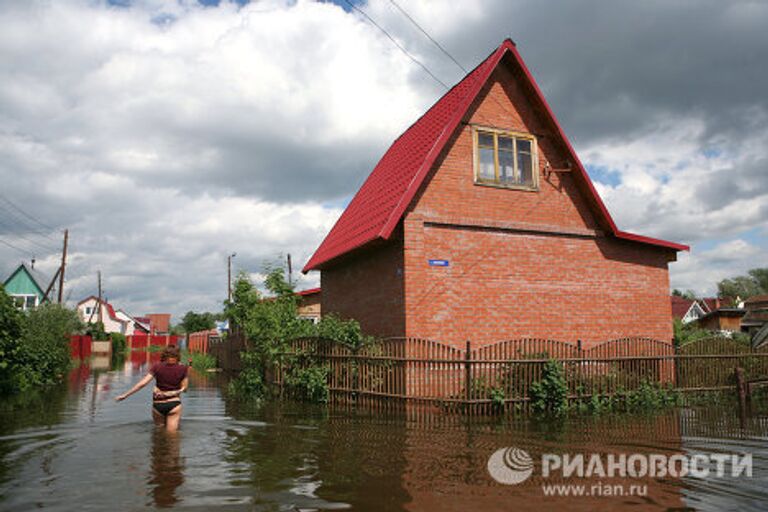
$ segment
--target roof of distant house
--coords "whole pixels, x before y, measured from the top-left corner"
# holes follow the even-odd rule
[[[719,298],[711,297],[707,298],[697,299],[699,303],[703,305],[703,309],[707,312],[711,312],[716,310],[721,307],[721,301]]]
[[[424,183],[434,163],[496,67],[506,56],[521,72],[522,78],[537,104],[547,117],[575,163],[574,176],[601,225],[614,237],[677,251],[690,249],[685,245],[651,238],[619,230],[601,199],[579,159],[512,41],[507,39],[488,57],[443,96],[411,126],[393,142],[302,271],[318,270],[335,259],[376,241],[385,241],[389,239],[412,201]]]
[[[297,292],[295,293],[298,295],[303,296],[307,296],[321,293],[321,288],[316,288],[308,289]]]
[[[688,312],[692,306],[695,302],[695,300],[687,299],[687,298],[675,295],[671,295],[672,312],[673,318],[682,319]]]
[[[101,299],[101,303],[106,307],[110,318],[115,321],[125,323],[126,321],[121,319],[117,316],[113,307],[106,299]],[[82,300],[76,305],[79,306],[91,300],[99,302],[99,298],[95,295],[91,295]]]
[[[18,273],[24,271],[29,277],[32,282],[39,290],[41,295],[45,293],[49,279],[38,270],[29,266],[22,262],[9,276],[4,282],[4,286],[8,284]]]
[[[768,302],[768,295],[757,295],[749,298],[744,301],[744,305],[762,302]]]
[[[135,317],[129,314],[122,309],[118,309],[117,313],[122,313],[127,316],[127,317],[141,328],[142,330],[149,331],[149,320],[141,317]]]

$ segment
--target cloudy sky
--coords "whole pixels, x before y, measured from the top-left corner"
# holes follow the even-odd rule
[[[346,2],[331,3],[267,0],[243,4],[169,0],[119,1],[17,1],[0,1],[0,274],[6,276],[21,260],[37,259],[37,268],[52,274],[58,263],[62,230],[69,227],[71,240],[66,292],[71,304],[96,291],[96,271],[102,270],[108,300],[134,314],[161,311],[216,310],[226,295],[226,256],[235,251],[234,266],[257,274],[264,264],[290,252],[297,268],[304,264],[392,140],[446,91]],[[375,0],[356,4],[447,85],[463,77],[461,69],[435,47],[396,7],[400,6],[467,69],[472,68],[508,36],[515,41],[621,229],[690,244],[693,249],[671,265],[672,286],[711,295],[718,280],[768,263],[768,50],[768,1],[694,1],[486,0],[439,1]],[[299,288],[317,285],[318,275],[300,278]]]

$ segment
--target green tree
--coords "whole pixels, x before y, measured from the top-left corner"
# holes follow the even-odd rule
[[[718,296],[723,299],[733,304],[737,297],[744,299],[757,295],[768,294],[768,268],[756,268],[748,271],[747,275],[737,276],[725,279],[718,283]]]
[[[312,401],[323,401],[327,399],[327,368],[320,364],[309,354],[285,357],[290,341],[298,337],[320,336],[356,349],[372,340],[362,334],[358,322],[350,320],[342,320],[332,315],[325,317],[316,325],[296,316],[299,299],[281,268],[267,268],[264,284],[269,296],[261,296],[246,273],[240,273],[234,283],[232,301],[225,303],[225,312],[234,328],[240,328],[249,341],[249,350],[241,354],[242,372],[232,383],[231,389],[246,395],[261,395],[266,389],[266,371],[279,361],[283,363],[285,383],[296,395]]]
[[[689,289],[684,291],[684,292],[678,289],[674,289],[671,295],[685,298],[689,300],[696,300],[696,295],[694,291]]]
[[[184,316],[180,325],[179,325],[185,333],[190,333],[212,329],[215,327],[215,322],[216,318],[215,314],[209,312],[197,313],[189,310]]]

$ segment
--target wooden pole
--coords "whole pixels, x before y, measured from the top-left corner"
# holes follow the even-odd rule
[[[232,258],[236,256],[236,253],[232,253],[232,254],[228,256],[228,261],[227,265],[228,271],[228,301],[231,302],[232,298],[232,291],[231,268],[231,262]]]
[[[99,324],[101,324],[103,320],[102,315],[102,286],[101,271],[97,271],[98,281],[98,299],[97,303],[98,313],[97,319]]]
[[[58,301],[60,305],[63,301],[63,294],[65,273],[67,252],[68,246],[68,229],[65,229],[64,234],[64,238],[62,254],[62,258],[60,267],[59,278]]]
[[[41,300],[41,303],[45,302],[59,276],[61,271],[61,267],[59,267],[59,268],[53,277],[43,296]]]
[[[291,255],[289,252],[287,255],[287,260],[288,284],[291,285],[292,283],[292,264]]]
[[[465,398],[468,402],[471,398],[471,367],[470,358],[471,360],[470,341],[468,340],[466,341],[465,362]]]

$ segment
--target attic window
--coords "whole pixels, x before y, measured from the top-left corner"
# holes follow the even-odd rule
[[[495,129],[478,127],[473,130],[474,150],[475,183],[482,184],[536,190],[538,186],[536,139],[531,135]]]

